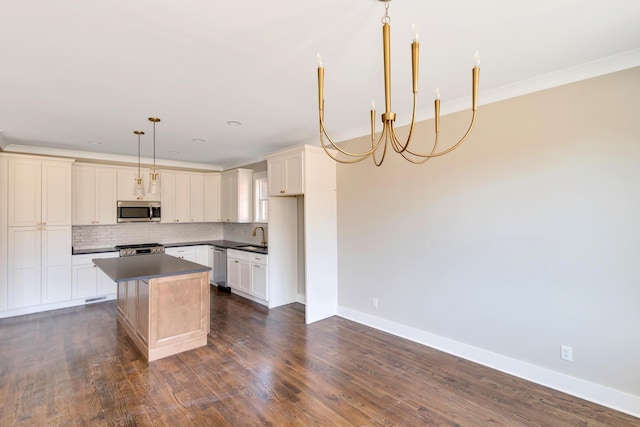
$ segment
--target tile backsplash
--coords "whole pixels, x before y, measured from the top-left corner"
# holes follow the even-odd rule
[[[98,226],[74,226],[72,238],[74,249],[102,248],[125,244],[153,243],[157,242],[162,244],[197,241],[218,240],[231,240],[256,244],[260,244],[262,239],[261,232],[258,230],[256,237],[251,236],[255,226],[262,226],[267,232],[267,224],[202,223],[186,224],[137,223],[127,223],[123,224]]]

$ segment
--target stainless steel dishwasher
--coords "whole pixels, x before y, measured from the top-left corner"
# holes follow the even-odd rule
[[[220,290],[227,291],[231,290],[229,289],[226,283],[226,274],[227,270],[226,255],[226,248],[223,248],[214,246],[212,249],[213,260],[212,261],[212,270],[213,268],[211,283],[217,285]]]

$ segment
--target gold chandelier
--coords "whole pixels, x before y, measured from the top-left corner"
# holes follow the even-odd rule
[[[385,111],[381,116],[383,127],[379,137],[376,143],[375,117],[376,113],[374,102],[370,111],[371,123],[371,149],[365,152],[357,153],[350,152],[338,146],[328,135],[324,122],[324,70],[321,57],[318,53],[318,92],[320,139],[323,148],[329,157],[340,163],[357,163],[372,156],[376,166],[380,166],[384,160],[389,145],[411,163],[418,164],[424,163],[431,158],[441,156],[451,152],[461,145],[471,132],[476,118],[479,77],[480,72],[478,54],[475,57],[475,65],[472,69],[472,117],[468,129],[458,142],[446,149],[438,151],[440,117],[440,105],[439,92],[434,102],[435,112],[435,137],[431,151],[427,153],[421,153],[410,149],[416,116],[417,104],[419,52],[418,34],[414,31],[414,39],[411,45],[412,60],[413,104],[413,112],[408,136],[406,142],[402,143],[397,137],[394,129],[395,113],[391,111],[390,84],[390,18],[388,14],[389,0],[383,0],[385,4],[385,14],[382,19],[385,96]],[[332,147],[340,153],[334,155],[329,151],[329,147],[325,142],[325,138],[329,141]]]

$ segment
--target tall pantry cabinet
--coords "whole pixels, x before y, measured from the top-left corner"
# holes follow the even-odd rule
[[[0,200],[5,201],[0,209],[0,260],[7,266],[0,279],[0,311],[25,309],[29,307],[59,302],[71,299],[71,257],[72,235],[71,223],[72,159],[51,158],[5,153],[0,153]]]

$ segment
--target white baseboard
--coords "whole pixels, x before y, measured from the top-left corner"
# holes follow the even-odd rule
[[[362,324],[445,352],[471,361],[533,382],[640,418],[640,397],[558,372],[450,339],[415,328],[404,325],[365,313],[339,306],[337,311],[339,316]]]
[[[110,294],[98,297],[65,301],[55,303],[11,309],[4,311],[0,311],[0,319],[5,318],[54,310],[72,307],[76,306],[85,305],[108,301],[116,299],[116,294]]]

